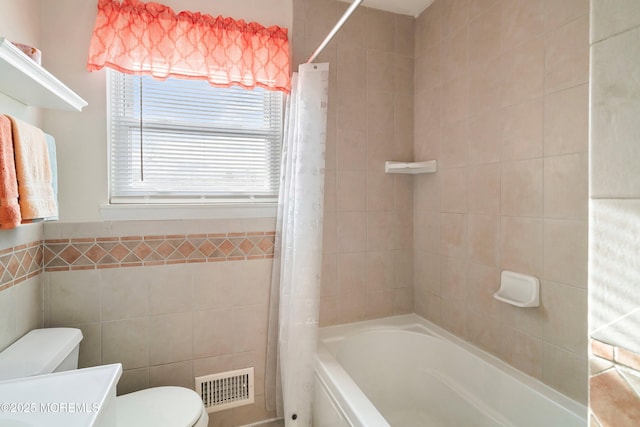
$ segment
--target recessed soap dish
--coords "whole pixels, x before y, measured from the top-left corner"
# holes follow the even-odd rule
[[[502,270],[501,277],[500,289],[494,294],[494,298],[503,302],[520,307],[535,307],[539,306],[539,281],[536,277],[522,274],[506,270]]]

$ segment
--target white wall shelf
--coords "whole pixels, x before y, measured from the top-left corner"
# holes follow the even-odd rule
[[[16,47],[4,38],[0,36],[0,92],[5,94],[27,105],[45,108],[73,111],[80,111],[88,103],[41,66],[32,60]]]
[[[435,173],[437,170],[437,160],[429,160],[431,161],[411,162],[405,162],[385,161],[385,173],[410,174]]]

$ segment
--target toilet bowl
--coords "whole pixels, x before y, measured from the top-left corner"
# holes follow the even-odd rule
[[[206,427],[208,423],[208,414],[199,395],[192,390],[182,387],[167,386],[150,388],[116,397],[117,427]],[[72,328],[50,328],[32,330],[0,353],[0,380],[5,380],[77,369],[79,344],[82,339],[82,331]]]
[[[208,427],[208,415],[200,398],[194,391],[183,387],[166,386],[151,388],[123,395],[116,398],[117,427],[145,427],[149,426],[184,427]]]

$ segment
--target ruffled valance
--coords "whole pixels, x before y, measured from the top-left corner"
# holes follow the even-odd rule
[[[138,0],[99,0],[97,17],[90,46],[87,68],[91,71],[101,69],[106,66],[125,73],[148,75],[161,79],[172,77],[191,79],[207,79],[213,86],[224,87],[237,85],[247,88],[261,87],[288,92],[290,85],[290,62],[287,29],[276,26],[267,28],[259,24],[187,11],[176,13],[169,7],[156,3],[144,3]]]

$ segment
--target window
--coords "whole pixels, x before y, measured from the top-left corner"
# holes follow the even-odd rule
[[[282,125],[283,93],[259,88],[249,90],[238,87],[220,88],[210,86],[207,81],[174,79],[159,81],[147,76],[138,76],[109,70],[110,203],[195,203],[276,201],[278,194]]]

